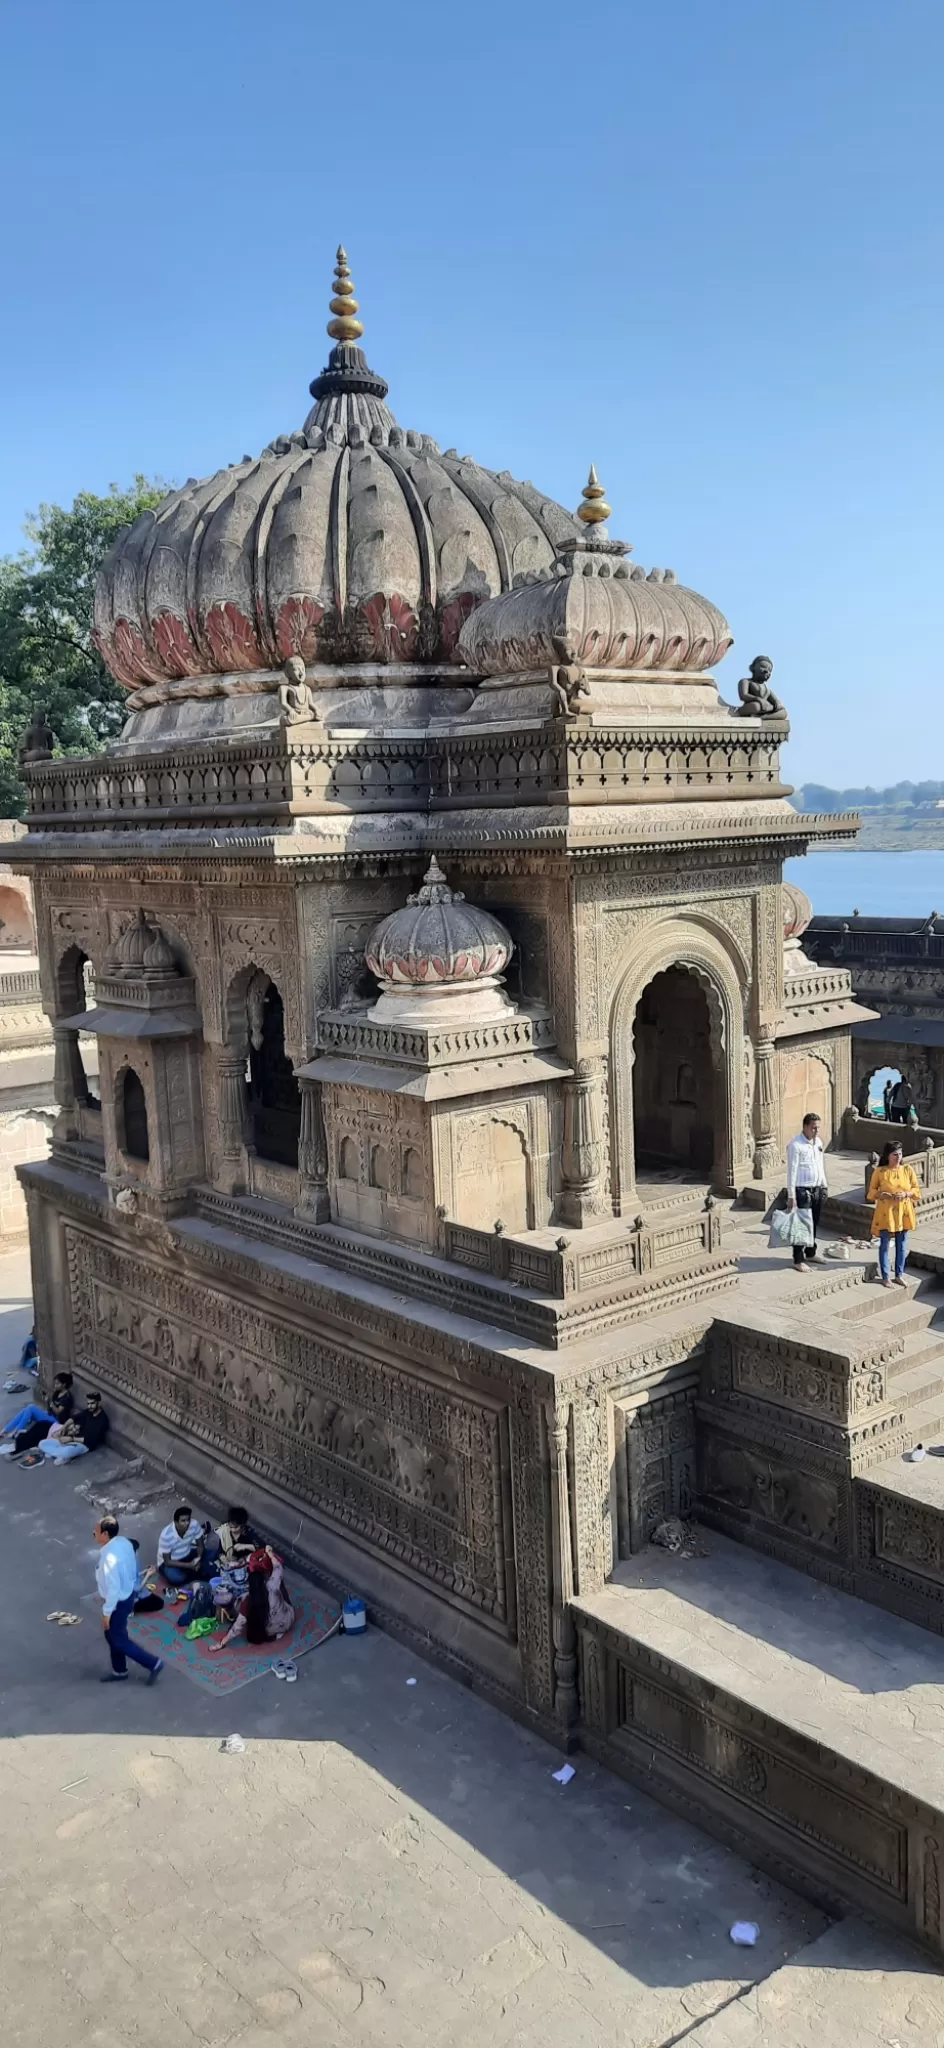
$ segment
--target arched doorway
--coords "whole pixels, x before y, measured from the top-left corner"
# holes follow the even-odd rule
[[[712,1017],[707,993],[700,978],[690,968],[674,965],[656,974],[643,990],[634,1019],[632,1091],[635,1168],[637,1178],[669,1169],[710,1179],[717,1163],[717,1077],[712,1042]]]
[[[247,999],[250,1025],[247,1105],[252,1146],[259,1158],[297,1169],[301,1116],[301,1099],[299,1085],[285,1050],[283,1001],[276,984],[261,974],[250,983]]]

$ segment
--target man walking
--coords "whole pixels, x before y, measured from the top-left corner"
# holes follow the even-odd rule
[[[791,1140],[787,1148],[787,1191],[789,1208],[803,1210],[809,1214],[812,1222],[813,1241],[811,1246],[795,1245],[793,1251],[795,1269],[802,1272],[809,1270],[807,1260],[816,1257],[819,1218],[827,1190],[824,1149],[820,1135],[820,1117],[814,1113],[807,1113],[803,1120],[801,1134]]]
[[[119,1523],[115,1516],[104,1516],[94,1529],[94,1537],[102,1552],[96,1571],[96,1584],[103,1603],[104,1632],[109,1648],[112,1670],[101,1678],[103,1683],[128,1680],[127,1657],[147,1670],[149,1684],[154,1682],[163,1668],[163,1661],[129,1640],[128,1622],[134,1608],[137,1580],[137,1559],[131,1542],[119,1534]]]

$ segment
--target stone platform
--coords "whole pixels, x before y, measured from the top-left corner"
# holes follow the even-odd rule
[[[685,1558],[651,1548],[618,1568],[606,1588],[575,1603],[581,1662],[585,1745],[596,1757],[687,1813],[698,1811],[725,1837],[828,1903],[853,1903],[941,1949],[941,1866],[944,1849],[944,1645],[929,1634],[711,1532],[704,1532],[703,1555]]]

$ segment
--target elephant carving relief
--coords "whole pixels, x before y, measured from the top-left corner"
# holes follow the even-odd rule
[[[710,1441],[707,1448],[704,1492],[720,1504],[757,1517],[808,1542],[835,1549],[838,1541],[838,1491],[834,1484],[819,1475],[808,1474],[746,1446]]]

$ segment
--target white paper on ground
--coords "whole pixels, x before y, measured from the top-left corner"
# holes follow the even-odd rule
[[[756,1944],[759,1934],[759,1927],[756,1923],[744,1921],[736,1921],[730,1929],[730,1938],[735,1945],[752,1947]]]
[[[560,1769],[551,1774],[555,1781],[563,1785],[568,1784],[575,1775],[575,1768],[569,1764],[564,1764]]]

